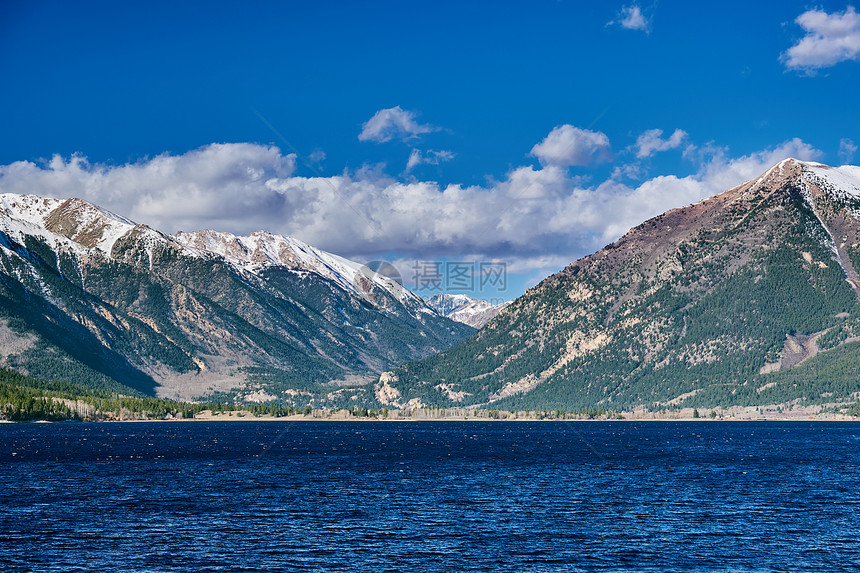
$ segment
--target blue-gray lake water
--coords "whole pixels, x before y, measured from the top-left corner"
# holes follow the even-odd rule
[[[190,423],[0,424],[0,571],[127,571],[131,572],[344,571],[860,571],[860,423],[482,422],[298,422]]]

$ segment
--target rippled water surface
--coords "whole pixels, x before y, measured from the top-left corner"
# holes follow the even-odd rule
[[[464,423],[204,422],[196,423],[0,424],[0,571],[860,571],[860,423],[638,423],[622,422]]]

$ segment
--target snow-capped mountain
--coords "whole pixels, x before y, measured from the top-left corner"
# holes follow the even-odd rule
[[[98,257],[108,260],[121,260],[125,262],[151,265],[153,253],[158,246],[169,245],[189,256],[205,256],[202,252],[183,249],[168,236],[145,225],[137,224],[126,218],[83,200],[75,198],[64,200],[28,195],[7,194],[0,194],[0,211],[6,215],[3,228],[19,239],[25,236],[38,236],[52,246],[87,258]],[[124,256],[116,247],[124,245],[129,241],[134,241],[138,246],[133,253],[126,252]],[[138,257],[136,261],[126,259],[131,255]]]
[[[422,299],[391,278],[375,272],[365,265],[318,249],[297,239],[274,234],[266,231],[258,231],[246,236],[237,236],[229,233],[207,230],[193,232],[177,232],[172,239],[185,246],[222,256],[231,263],[253,273],[272,266],[282,266],[314,272],[336,283],[343,289],[363,297],[371,295],[370,284],[386,291],[402,304],[412,308],[427,310]]]
[[[80,199],[63,200],[50,198],[44,198],[33,195],[0,194],[0,206],[10,218],[28,222],[38,229],[42,229],[69,239],[74,243],[83,247],[101,251],[104,255],[109,256],[116,241],[136,227],[134,222]]]
[[[148,394],[187,399],[215,394],[220,398],[244,401],[278,400],[292,403],[343,404],[372,394],[365,382],[382,369],[433,353],[470,334],[474,330],[438,315],[395,281],[366,269],[363,265],[314,248],[299,241],[262,232],[243,237],[208,231],[170,236],[79,199],[58,200],[30,195],[4,194],[0,196],[0,364],[40,377],[70,380],[108,388],[131,387]]]
[[[495,304],[485,300],[480,300],[464,294],[452,294],[442,293],[430,297],[425,301],[430,307],[440,314],[458,322],[480,329],[507,307],[511,302]]]
[[[837,167],[786,159],[749,182],[692,205],[668,211],[637,226],[614,243],[574,263],[528,291],[472,337],[447,351],[383,374],[376,386],[379,400],[394,405],[417,400],[432,406],[491,404],[500,409],[610,409],[695,407],[704,408],[766,406],[824,408],[852,408],[860,394],[858,367],[860,357],[860,167]]]
[[[427,312],[426,305],[422,299],[391,278],[376,272],[362,264],[321,250],[297,239],[260,231],[244,236],[210,230],[177,233],[169,236],[80,199],[61,200],[30,195],[0,194],[0,205],[12,218],[28,222],[35,226],[31,233],[43,229],[71,240],[71,249],[75,245],[97,249],[108,257],[113,256],[113,246],[124,236],[135,233],[138,241],[145,235],[152,241],[175,242],[187,256],[217,255],[222,257],[229,263],[249,273],[256,274],[269,267],[279,266],[312,272],[335,282],[343,289],[373,301],[372,286],[382,289],[393,296],[401,304]]]

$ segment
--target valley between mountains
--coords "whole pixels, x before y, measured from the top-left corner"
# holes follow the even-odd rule
[[[66,381],[116,392],[189,400],[223,401],[238,404],[273,403],[299,407],[543,409],[661,410],[775,405],[837,410],[855,405],[860,397],[860,167],[832,167],[788,159],[753,180],[708,199],[646,221],[615,242],[548,278],[513,302],[499,306],[444,294],[425,301],[392,279],[300,241],[262,231],[243,237],[209,230],[168,235],[81,200],[5,194],[0,199],[0,365],[38,378]]]

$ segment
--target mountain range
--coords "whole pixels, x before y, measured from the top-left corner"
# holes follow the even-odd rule
[[[835,167],[787,159],[751,181],[707,199],[645,221],[613,243],[555,273],[511,303],[495,305],[462,295],[437,295],[425,301],[382,272],[313,247],[298,240],[262,231],[243,236],[209,230],[168,235],[79,199],[58,200],[30,195],[0,194],[0,365],[38,378],[81,383],[96,389],[180,399],[322,407],[462,407],[500,409],[658,409],[771,405],[837,408],[860,401],[860,166]]]
[[[489,301],[476,299],[464,294],[456,294],[440,293],[425,299],[428,305],[441,315],[476,328],[480,329],[496,316],[503,309],[509,305],[511,301],[494,304]]]
[[[327,253],[294,239],[260,231],[244,237],[208,230],[170,236],[79,199],[58,200],[30,195],[0,194],[0,364],[39,378],[65,380],[90,386],[171,398],[223,400],[242,403],[272,401],[290,404],[342,405],[373,400],[371,383],[380,372],[408,360],[426,357],[470,335],[475,329],[439,315],[420,298],[393,280],[358,263]]]
[[[858,401],[860,392],[860,167],[834,167],[787,159],[751,181],[707,199],[645,221],[605,248],[572,264],[533,287],[470,338],[427,359],[411,362],[381,375],[374,392],[382,403],[392,406],[474,406],[503,409],[542,408],[603,408],[608,410],[777,405],[825,408]]]

